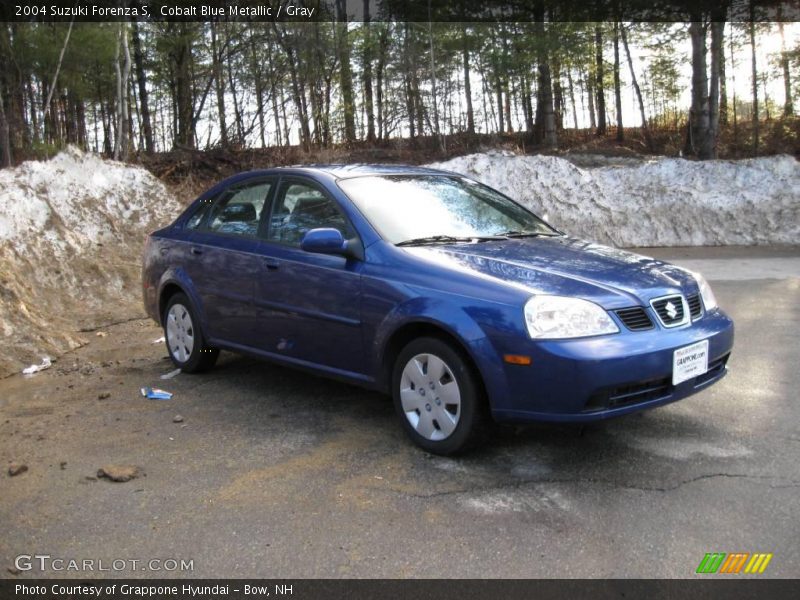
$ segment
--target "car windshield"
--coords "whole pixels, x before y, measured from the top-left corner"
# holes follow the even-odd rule
[[[502,239],[513,237],[545,235],[559,235],[556,230],[512,200],[479,183],[466,178],[444,175],[382,175],[352,178],[339,181],[339,185],[385,240],[395,244],[403,244]]]

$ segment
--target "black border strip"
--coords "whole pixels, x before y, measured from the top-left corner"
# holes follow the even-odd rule
[[[617,20],[629,22],[683,22],[716,16],[728,21],[800,21],[800,4],[795,0],[370,0],[370,21],[417,22],[528,22],[543,14],[546,21],[589,22]],[[203,22],[211,20],[250,22],[301,22],[338,20],[340,16],[336,8],[337,0],[3,0],[0,4],[0,22],[100,22],[134,20],[147,21],[190,21]],[[359,22],[364,20],[364,0],[344,0],[348,22]]]
[[[107,600],[128,600],[142,598],[155,598],[161,600],[207,599],[224,600],[280,599],[303,600],[370,600],[374,599],[409,600],[490,600],[496,598],[507,600],[541,600],[570,598],[615,599],[645,598],[649,600],[670,599],[728,599],[779,600],[800,597],[800,579],[745,579],[734,576],[710,575],[700,579],[673,580],[631,579],[613,580],[555,579],[539,580],[400,580],[254,579],[250,580],[232,579],[165,579],[157,580],[103,579],[29,579],[23,576],[12,579],[0,580],[0,599],[54,600],[99,598]],[[151,591],[147,594],[124,593],[126,585],[130,591],[135,585]],[[252,592],[252,588],[268,589],[270,594]],[[84,587],[85,592],[72,591]],[[101,594],[89,591],[99,589]]]

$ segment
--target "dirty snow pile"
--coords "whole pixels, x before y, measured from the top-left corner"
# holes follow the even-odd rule
[[[27,162],[14,169],[0,170],[0,334],[4,346],[0,354],[0,376],[20,371],[23,366],[41,362],[43,355],[55,356],[82,343],[87,337],[80,330],[141,315],[140,282],[141,252],[146,233],[168,222],[177,215],[181,207],[160,181],[143,169],[105,160],[71,147],[47,162]]]
[[[552,156],[519,156],[491,153],[468,155],[428,166],[454,171],[478,179],[519,201],[560,229],[574,236],[616,246],[691,246],[800,244],[800,163],[789,155],[734,161],[719,160],[699,162],[673,158],[657,158],[636,162],[628,160],[619,166],[609,159],[608,166],[581,168],[572,161]]]

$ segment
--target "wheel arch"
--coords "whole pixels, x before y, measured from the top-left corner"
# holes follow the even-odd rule
[[[476,382],[484,398],[488,399],[487,389],[484,376],[468,345],[456,334],[441,324],[430,321],[420,320],[415,320],[403,324],[393,331],[387,339],[382,352],[380,364],[381,387],[387,391],[391,391],[392,374],[397,357],[408,344],[414,340],[423,337],[430,337],[438,339],[446,343],[463,357],[476,376]]]
[[[187,294],[181,286],[174,282],[169,282],[163,286],[160,292],[158,302],[158,313],[160,322],[163,326],[165,311],[170,299],[176,294],[180,293]]]

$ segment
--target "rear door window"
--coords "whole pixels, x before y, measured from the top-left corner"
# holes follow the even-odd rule
[[[211,208],[204,229],[210,232],[241,236],[255,237],[258,233],[259,223],[273,185],[272,181],[261,180],[257,182],[238,186],[225,191]]]

